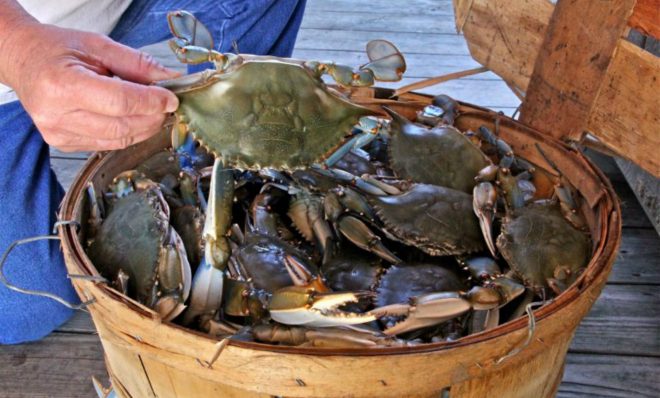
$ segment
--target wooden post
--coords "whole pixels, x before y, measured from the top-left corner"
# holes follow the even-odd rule
[[[559,0],[556,6],[547,29],[544,41],[535,63],[534,69],[522,107],[520,120],[524,123],[557,138],[573,140],[580,140],[587,126],[593,103],[596,99],[618,42],[624,33],[636,0]]]

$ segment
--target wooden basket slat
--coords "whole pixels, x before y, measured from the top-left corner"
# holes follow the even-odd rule
[[[615,49],[627,26],[627,21],[632,13],[636,0],[617,0],[604,3],[588,0],[559,1],[556,5],[546,30],[544,40],[535,59],[534,71],[527,89],[520,112],[520,121],[524,124],[551,135],[556,138],[574,141],[580,141],[587,127],[588,117],[606,74]]]
[[[554,7],[548,0],[512,1],[508,0],[453,0],[456,19],[457,30],[463,33],[467,42],[470,53],[476,61],[485,66],[511,84],[524,92],[527,88],[534,69],[535,59],[541,48]]]
[[[611,148],[621,154],[631,154],[629,158],[638,163],[653,174],[660,177],[660,158],[658,154],[660,146],[660,59],[646,51],[625,40],[620,41],[592,109],[588,122],[588,129]]]

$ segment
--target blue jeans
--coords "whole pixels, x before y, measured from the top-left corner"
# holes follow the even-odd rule
[[[212,1],[172,0],[134,0],[110,35],[115,40],[135,48],[163,41],[171,37],[166,20],[167,12],[179,9],[191,11],[208,27],[216,40],[216,50],[230,52],[235,41],[240,52],[290,57],[305,7],[305,0],[234,0]],[[64,192],[50,166],[49,148],[19,102],[0,105],[0,180],[0,251],[4,251],[14,240],[50,233]],[[15,293],[0,285],[0,344],[13,344],[41,339],[72,316],[72,311],[49,299]],[[45,290],[59,295],[69,301],[78,302],[77,297],[67,277],[62,255],[56,241],[34,243],[16,248],[9,257],[4,269],[6,276],[13,284],[30,289]],[[205,68],[197,66],[189,69],[195,70]]]

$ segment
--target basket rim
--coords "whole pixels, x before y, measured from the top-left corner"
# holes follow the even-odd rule
[[[565,151],[569,151],[588,167],[583,173],[589,173],[602,185],[604,194],[597,202],[607,201],[609,212],[600,215],[603,221],[600,240],[594,247],[591,259],[579,279],[565,291],[544,305],[533,311],[537,323],[556,313],[577,299],[581,293],[608,273],[611,265],[615,259],[621,239],[621,213],[620,204],[611,184],[604,174],[587,158],[564,143],[543,134],[511,118],[479,106],[459,101],[462,116],[466,115],[496,118],[546,144]],[[228,340],[232,347],[276,353],[324,356],[366,356],[416,354],[448,350],[501,337],[527,328],[527,317],[523,316],[488,330],[466,336],[451,342],[427,343],[413,346],[395,347],[351,348],[326,348],[279,346],[263,343],[234,340]],[[94,153],[85,163],[74,179],[61,204],[59,219],[64,220],[76,219],[88,183],[98,170],[113,159],[115,151]],[[75,272],[90,276],[99,274],[86,254],[74,227],[70,225],[60,228],[59,233],[64,251],[70,253],[75,260],[75,265],[67,261],[67,268],[76,266]],[[134,300],[120,294],[110,288],[107,284],[90,281],[82,282],[94,284],[108,299],[119,302],[131,311],[136,311],[154,320],[161,320],[157,313]],[[162,322],[162,327],[171,328],[178,332],[192,334],[214,344],[221,340],[200,332],[171,323]],[[389,96],[394,90],[372,87],[378,95]],[[420,93],[409,93],[409,95],[430,100],[432,96]]]

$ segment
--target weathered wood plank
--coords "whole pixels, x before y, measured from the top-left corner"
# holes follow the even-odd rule
[[[457,26],[463,27],[470,51],[476,60],[524,91],[529,84],[531,68],[536,58],[540,70],[546,70],[549,81],[534,83],[547,94],[527,106],[537,108],[538,115],[522,110],[520,119],[542,129],[551,126],[553,133],[561,137],[566,129],[568,138],[577,139],[586,130],[599,137],[608,147],[633,160],[656,176],[660,176],[660,162],[655,154],[660,135],[656,127],[660,118],[660,99],[656,94],[660,89],[660,80],[656,78],[660,70],[660,61],[647,52],[637,49],[620,39],[625,27],[626,18],[631,12],[632,0],[617,2],[614,8],[600,2],[562,2],[567,18],[572,18],[559,32],[555,41],[546,43],[545,54],[552,54],[553,59],[546,59],[549,55],[541,57],[539,53],[554,5],[545,0],[529,0],[518,2],[474,0],[456,0]],[[621,26],[616,29],[604,29],[605,17],[597,17],[599,12],[606,13]],[[572,8],[575,3],[595,14],[578,17]],[[565,108],[547,112],[551,96]],[[568,26],[574,27],[573,41],[568,45],[567,38]],[[566,66],[569,73],[557,73],[558,66]],[[587,48],[590,39],[599,45]],[[574,107],[573,113],[567,112],[570,105]],[[607,32],[607,37],[599,35],[600,31]],[[614,47],[618,48],[610,63]]]
[[[489,108],[501,107],[514,108],[520,104],[520,100],[511,92],[503,81],[493,81],[489,80],[481,81],[470,80],[476,84],[466,84],[468,80],[460,79],[450,81],[431,87],[425,88],[422,92],[430,94],[446,94],[456,99]],[[390,83],[379,83],[378,85],[382,87],[395,88],[422,80],[415,78],[404,78],[400,82]]]
[[[608,280],[609,283],[628,284],[649,284],[660,285],[660,238],[654,230],[645,228],[639,229],[625,228],[622,237],[619,255]],[[634,290],[634,287],[629,287],[630,290]]]
[[[76,311],[72,317],[72,318],[63,325],[56,329],[57,332],[70,333],[80,333],[95,334],[96,332],[93,322],[89,313],[82,311]]]
[[[91,154],[91,152],[63,152],[53,147],[50,147],[50,155],[51,157],[67,159],[87,159]]]
[[[13,346],[0,346],[0,396],[7,398],[60,397],[65,398],[75,397],[88,398],[96,396],[91,381],[91,376],[97,376],[107,384],[106,374],[102,348],[99,339],[96,335],[55,333],[39,342]]]
[[[653,225],[644,210],[641,206],[635,194],[625,180],[621,181],[614,181],[615,189],[621,202],[623,227],[626,228],[641,228],[652,229]]]
[[[628,285],[607,285],[589,313],[582,321],[577,330],[570,349],[574,351],[594,353],[653,356],[660,356],[660,290],[657,286],[641,285],[632,287]]]
[[[299,30],[295,50],[344,50],[363,51],[367,42],[374,39],[384,39],[392,41],[405,55],[413,53],[420,54],[453,55],[469,55],[468,47],[463,37],[456,34],[444,34],[428,33],[421,35],[417,33],[369,31],[360,30],[357,25],[348,30],[329,30],[308,28]]]
[[[456,34],[453,18],[426,14],[422,10],[415,14],[387,14],[355,13],[351,11],[330,11],[316,12],[312,10],[306,13],[301,24],[301,28],[311,28],[329,30],[359,30],[383,32],[435,33]]]
[[[644,214],[648,216],[657,233],[660,234],[660,180],[654,177],[630,161],[622,159],[616,159],[616,163],[618,164],[635,194],[634,198],[638,200],[637,205],[640,209],[643,208]],[[639,206],[640,201],[642,206]]]
[[[353,0],[334,0],[330,1],[324,0],[309,0],[307,3],[306,12],[319,12],[345,10],[350,12],[359,13],[382,13],[392,15],[399,15],[403,13],[418,14],[426,14],[452,17],[453,15],[451,0],[416,0],[402,7],[402,3],[387,0],[371,0],[367,2],[360,2]]]
[[[527,0],[514,2],[507,0],[455,0],[456,18],[457,29],[462,29],[467,41],[470,52],[477,61],[525,92],[534,67],[534,62],[542,44],[548,22],[553,10],[553,6],[548,0]]]
[[[594,103],[588,123],[588,129],[610,148],[635,162],[656,176],[660,177],[660,159],[657,154],[660,143],[660,131],[657,127],[660,123],[660,64],[660,60],[654,55],[625,40],[620,40],[618,49],[611,63],[606,77],[601,86],[600,92]]]
[[[521,110],[521,121],[526,124],[557,138],[567,138],[577,141],[583,136],[592,107],[597,97],[615,49],[625,29],[635,1],[631,0],[593,2],[589,0],[576,0],[569,2],[558,2],[549,23],[541,49],[536,59],[534,69]]]
[[[567,358],[563,380],[557,395],[558,398],[575,398],[596,397],[639,398],[643,397],[656,398],[660,389],[660,358],[637,357],[625,356],[580,354],[570,353]]]

